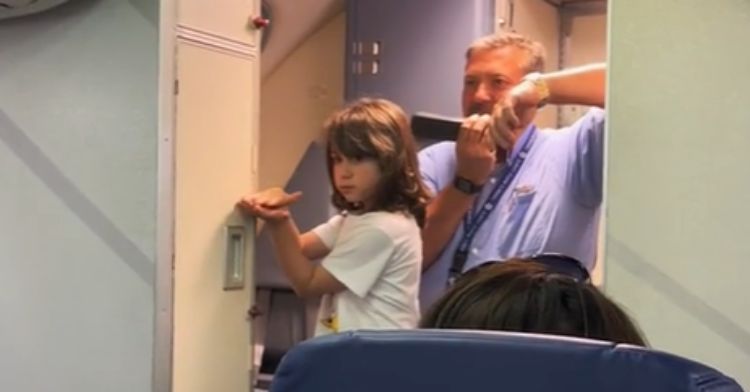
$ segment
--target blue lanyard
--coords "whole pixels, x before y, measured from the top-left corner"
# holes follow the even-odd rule
[[[462,239],[458,246],[454,256],[453,263],[449,271],[449,285],[452,284],[456,277],[461,274],[468,257],[468,251],[472,241],[479,229],[495,208],[503,195],[510,186],[511,183],[520,170],[533,144],[536,134],[536,128],[532,125],[529,129],[518,153],[511,158],[510,164],[503,168],[499,181],[497,181],[488,198],[477,212],[475,207],[464,216],[464,234]]]

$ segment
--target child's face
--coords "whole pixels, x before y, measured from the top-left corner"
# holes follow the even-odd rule
[[[334,152],[332,155],[334,185],[337,191],[350,203],[363,203],[366,210],[369,209],[374,202],[378,185],[382,175],[376,160],[370,158],[360,159],[349,158],[338,153]]]

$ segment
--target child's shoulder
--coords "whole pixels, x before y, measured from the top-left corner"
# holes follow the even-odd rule
[[[417,222],[414,217],[408,214],[401,212],[378,211],[374,211],[359,215],[349,214],[346,219],[352,219],[352,223],[357,226],[370,227],[377,229],[389,235],[398,234],[407,231],[418,230]]]

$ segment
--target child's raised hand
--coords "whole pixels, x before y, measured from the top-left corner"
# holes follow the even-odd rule
[[[276,187],[244,197],[236,204],[243,212],[253,216],[259,217],[265,220],[282,220],[289,217],[288,206],[298,201],[302,197],[302,192],[295,192],[291,194],[286,193],[283,189]]]

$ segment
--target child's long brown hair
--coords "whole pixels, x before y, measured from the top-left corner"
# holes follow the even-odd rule
[[[413,215],[421,226],[423,222],[426,204],[429,199],[429,192],[421,180],[416,153],[416,145],[405,113],[399,106],[385,99],[370,99],[364,98],[353,102],[330,116],[325,125],[327,144],[326,150],[328,170],[331,182],[334,186],[333,165],[333,155],[338,154],[354,159],[372,158],[378,163],[382,176],[375,194],[371,211],[402,211]],[[332,201],[335,207],[341,210],[357,210],[357,206],[351,205],[334,187]]]

